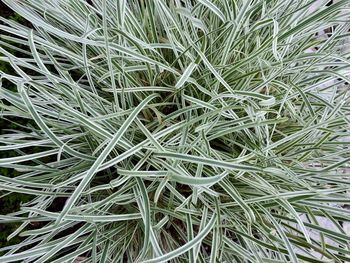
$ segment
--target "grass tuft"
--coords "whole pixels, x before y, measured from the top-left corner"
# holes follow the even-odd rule
[[[3,129],[0,136],[0,150],[6,157],[0,159],[1,171],[15,171],[14,175],[0,174],[0,198],[19,192],[27,198],[16,211],[0,216],[0,224],[15,224],[16,228],[8,238],[24,237],[15,244],[0,248],[1,262],[245,262],[347,262],[350,257],[350,237],[341,224],[350,220],[350,215],[345,206],[349,203],[350,119],[349,0],[329,1],[295,0],[291,1],[157,0],[96,0],[56,1],[34,0],[21,1],[3,0],[24,21],[30,21],[30,27],[1,17],[0,63],[12,69],[0,72],[0,118],[18,123],[11,129]],[[321,223],[325,219],[334,227],[330,228]]]

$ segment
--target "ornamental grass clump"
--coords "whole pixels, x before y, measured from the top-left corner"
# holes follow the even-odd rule
[[[0,105],[2,119],[16,124],[13,129],[3,129],[0,138],[0,152],[12,152],[11,157],[0,158],[0,166],[17,175],[0,175],[1,196],[17,193],[28,195],[30,199],[22,203],[19,210],[0,217],[1,224],[17,224],[17,229],[7,238],[22,237],[21,242],[0,249],[2,262],[291,262],[344,262],[350,260],[350,238],[343,225],[350,221],[350,214],[345,205],[349,203],[349,142],[350,114],[349,91],[350,55],[347,45],[350,35],[350,1],[268,0],[168,0],[56,0],[2,0],[31,26],[1,18],[0,60],[11,67],[12,72],[1,72]],[[325,219],[332,227],[321,224]]]

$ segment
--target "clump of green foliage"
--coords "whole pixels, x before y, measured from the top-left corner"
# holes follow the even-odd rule
[[[10,237],[21,235],[24,241],[0,249],[4,254],[0,262],[72,262],[78,258],[85,262],[347,262],[350,255],[349,237],[340,224],[350,220],[349,212],[342,206],[348,202],[349,174],[346,168],[350,160],[349,141],[349,54],[343,46],[349,38],[349,0],[342,0],[330,5],[329,1],[289,0],[240,0],[236,1],[212,0],[96,0],[90,1],[2,0],[13,10],[32,24],[32,29],[10,20],[1,19],[0,60],[11,66],[13,74],[1,72],[0,105],[2,118],[15,117],[28,124],[7,131],[0,136],[0,151],[15,151],[17,155],[0,159],[0,167],[16,170],[19,174],[14,177],[0,175],[0,191],[7,193],[20,193],[31,197],[19,210],[0,217],[0,223],[21,223]],[[329,229],[319,223],[321,217],[333,222],[335,229]],[[17,50],[15,55],[8,50]]]
[[[10,193],[8,192],[0,198],[0,214],[6,214],[10,213],[19,209],[21,203],[25,202],[30,200],[31,196],[19,193]],[[0,248],[4,247],[8,245],[13,245],[20,242],[22,238],[18,236],[13,237],[9,240],[7,240],[11,234],[20,224],[19,222],[11,224],[0,224]],[[23,121],[23,119],[9,118],[0,118],[0,134],[5,133],[9,129],[17,129],[19,128],[14,121]],[[9,12],[11,10],[6,10],[6,6],[0,2],[0,15],[9,19],[20,23],[24,23],[24,19],[15,13]],[[5,61],[0,60],[0,71],[9,74],[14,74],[15,72],[12,68],[10,64]],[[12,177],[19,175],[19,173],[13,169],[11,169],[4,167],[0,167],[0,175]],[[17,155],[16,151],[0,151],[0,158],[6,158],[13,157]],[[14,91],[16,90],[16,86],[5,81],[6,88]],[[16,52],[10,49],[9,50],[12,54],[16,54]],[[0,195],[4,194],[1,190]],[[27,123],[26,120],[22,125]],[[4,252],[0,252],[1,256]],[[2,23],[0,20],[0,24]]]

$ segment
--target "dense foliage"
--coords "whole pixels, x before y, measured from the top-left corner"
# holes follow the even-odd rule
[[[0,214],[7,214],[18,210],[21,203],[29,200],[30,196],[24,194],[18,193],[8,193],[0,198]],[[21,241],[21,237],[17,236],[10,239],[12,240],[7,240],[7,238],[20,224],[18,221],[17,223],[7,224],[0,224],[0,248],[8,245],[12,245],[17,243]],[[4,4],[0,0],[0,16],[12,20],[25,24],[26,22],[19,15],[15,13]],[[0,118],[0,134],[5,133],[7,129],[16,129],[18,128],[15,122],[17,118]],[[0,167],[0,175],[13,177],[18,175],[19,173],[13,169],[4,167]],[[13,74],[14,72],[9,64],[5,61],[0,60],[0,70],[1,72]],[[18,154],[14,151],[0,151],[0,158],[4,158],[13,157]],[[14,91],[16,90],[16,86],[7,82],[5,87]],[[19,119],[16,121],[23,121],[22,125],[27,123],[27,121],[23,119]],[[13,49],[12,52],[14,54],[16,53]],[[1,256],[4,252],[0,252]],[[4,24],[1,22],[0,20],[0,24]],[[1,190],[0,194],[2,194]]]
[[[4,253],[0,261],[53,262],[167,262],[349,262],[350,239],[341,224],[350,220],[349,212],[344,207],[350,200],[347,191],[349,187],[349,99],[350,54],[346,47],[349,38],[350,0],[341,0],[329,5],[329,1],[289,0],[129,0],[56,0],[2,0],[31,26],[27,26],[1,17],[0,60],[12,69],[1,73],[0,115],[3,120],[19,120],[14,128],[3,130],[0,136],[0,151],[17,154],[0,159],[0,167],[16,171],[16,175],[0,174],[1,199],[16,192],[29,197],[18,210],[0,217],[1,224],[17,223],[17,228],[8,238],[25,237],[17,243],[0,249]],[[326,219],[333,224],[333,229],[322,226],[320,219]]]

